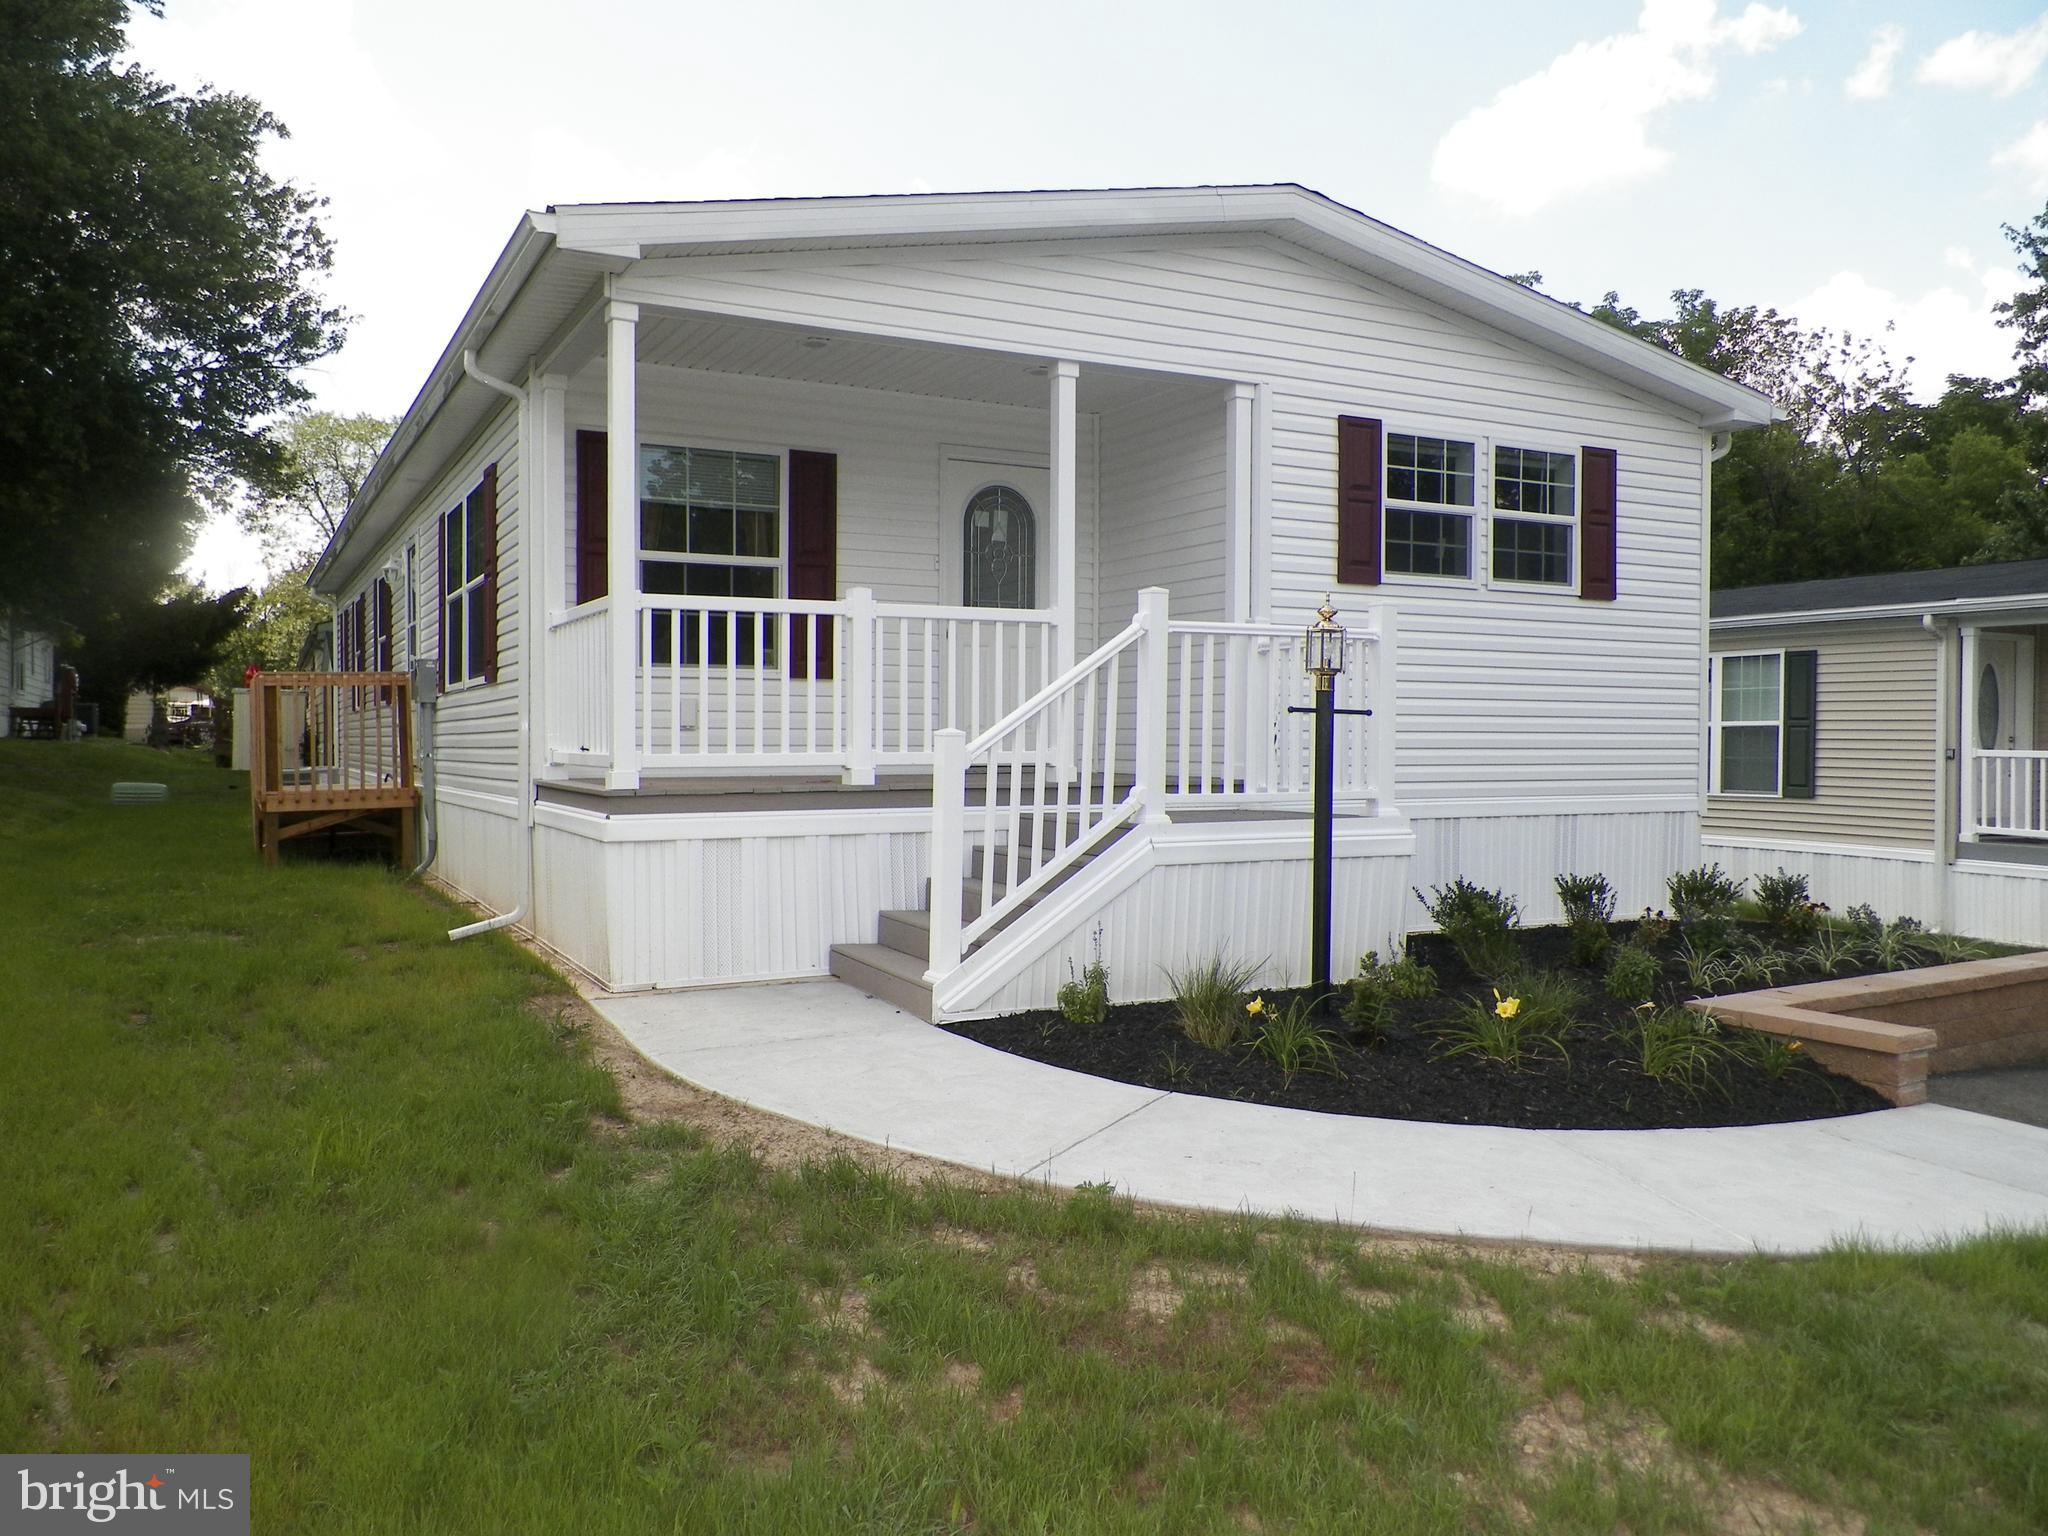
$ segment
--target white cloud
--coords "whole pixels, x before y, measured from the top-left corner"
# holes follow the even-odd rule
[[[1896,63],[1904,47],[1904,32],[1900,26],[1888,24],[1875,30],[1868,52],[1844,83],[1844,92],[1851,99],[1869,101],[1885,99],[1891,92]]]
[[[1923,401],[1938,398],[1950,373],[2002,379],[2013,371],[2012,338],[1996,325],[1990,306],[2012,296],[2016,279],[1994,263],[1979,268],[1966,250],[1953,246],[1943,253],[1944,264],[1968,275],[1970,281],[1962,285],[1944,283],[1911,297],[1889,290],[1856,271],[1839,271],[1811,292],[1780,307],[1805,325],[1843,331],[1877,342],[1892,359],[1907,368],[1911,392]]]
[[[1504,212],[1527,214],[1574,194],[1623,185],[1654,175],[1668,163],[1671,153],[1651,140],[1653,118],[1671,105],[1710,97],[1717,82],[1713,56],[1726,50],[1754,56],[1800,33],[1802,23],[1789,11],[1753,3],[1735,17],[1721,17],[1717,0],[1646,0],[1632,32],[1579,44],[1536,74],[1503,88],[1489,104],[1471,111],[1451,127],[1436,147],[1431,169],[1435,183],[1483,200]]]
[[[1968,90],[1989,89],[1995,96],[2009,96],[2026,87],[2048,59],[2048,13],[2032,24],[2007,35],[1971,30],[1947,40],[1922,61],[1915,75],[1919,82]]]
[[[2020,173],[2030,191],[2037,193],[2048,192],[2048,119],[2035,122],[2026,133],[1994,154],[1990,163],[1998,167],[2012,167]]]

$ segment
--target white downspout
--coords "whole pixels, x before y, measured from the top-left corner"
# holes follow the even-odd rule
[[[535,496],[531,473],[530,392],[480,370],[475,349],[464,349],[463,371],[478,383],[514,401],[517,406],[517,447],[520,469],[520,662],[518,740],[521,781],[521,892],[518,904],[510,911],[449,931],[452,942],[524,921],[533,906],[534,862],[533,850],[534,794],[531,748],[533,697],[539,671],[535,634]]]

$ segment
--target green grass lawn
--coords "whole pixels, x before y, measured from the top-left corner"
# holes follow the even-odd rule
[[[626,1122],[614,1082],[559,1016],[563,984],[502,935],[451,945],[452,907],[380,867],[299,861],[266,872],[250,848],[240,781],[197,762],[119,746],[0,742],[0,1444],[9,1450],[246,1451],[252,1458],[255,1530],[267,1532],[1051,1531],[2039,1532],[2048,1528],[2048,1237],[2015,1235],[1908,1258],[1845,1250],[1810,1262],[1640,1263],[1378,1241],[1307,1223],[1149,1217],[1110,1197],[906,1183],[844,1158],[778,1171],[679,1124]],[[169,805],[110,806],[115,778],[167,779]]]

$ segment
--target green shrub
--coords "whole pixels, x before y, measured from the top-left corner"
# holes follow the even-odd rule
[[[1812,900],[1808,877],[1789,873],[1781,867],[1774,875],[1759,875],[1755,881],[1755,896],[1763,920],[1781,938],[1791,942],[1803,942],[1812,937],[1820,925],[1825,909]]]
[[[1517,1066],[1534,1043],[1546,1044],[1564,1057],[1564,1048],[1555,1036],[1533,1027],[1523,1011],[1523,999],[1495,988],[1492,1000],[1465,1000],[1438,1033],[1447,1042],[1441,1054],[1448,1056],[1475,1054],[1507,1066]]]
[[[1502,985],[1498,996],[1516,999],[1520,1004],[1515,1016],[1524,1031],[1531,1034],[1551,1036],[1563,1033],[1577,1023],[1579,1012],[1585,1001],[1585,989],[1576,979],[1557,971],[1531,971],[1518,974]]]
[[[1251,1042],[1253,1048],[1270,1059],[1289,1083],[1302,1070],[1342,1075],[1338,1069],[1332,1036],[1316,1021],[1314,1002],[1298,996],[1276,1012],[1260,1007],[1257,1026]]]
[[[1661,975],[1661,965],[1652,952],[1632,940],[1616,948],[1605,975],[1604,986],[1609,995],[1626,1002],[1643,1003],[1650,1000]]]
[[[1717,1021],[1704,1012],[1681,1007],[1644,1008],[1633,1027],[1633,1045],[1638,1066],[1651,1078],[1696,1092],[1713,1079],[1730,1050]]]
[[[1414,891],[1441,933],[1450,941],[1467,968],[1484,980],[1493,981],[1513,970],[1519,957],[1511,932],[1520,922],[1519,904],[1512,898],[1459,878],[1447,886],[1432,887],[1429,897]]]
[[[1596,966],[1604,959],[1611,944],[1609,926],[1614,916],[1616,895],[1604,875],[1557,875],[1554,883],[1570,932],[1572,964],[1589,967]]]
[[[1058,989],[1056,999],[1059,1011],[1070,1023],[1087,1027],[1099,1026],[1105,1020],[1109,1004],[1107,968],[1098,954],[1076,977],[1069,959],[1070,980]]]
[[[1191,1040],[1212,1049],[1223,1050],[1242,1041],[1250,1018],[1246,1011],[1246,991],[1264,962],[1235,962],[1222,954],[1199,962],[1192,962],[1182,971],[1166,970],[1181,1027]]]
[[[1358,975],[1346,984],[1342,1009],[1344,1019],[1361,1035],[1372,1037],[1382,1034],[1392,1021],[1392,1002],[1398,999],[1420,999],[1434,995],[1438,986],[1434,970],[1407,956],[1381,963],[1376,951],[1368,953],[1360,962]]]
[[[1744,882],[1729,876],[1718,864],[1680,871],[1667,879],[1667,890],[1672,912],[1680,922],[1689,924],[1703,920],[1729,920],[1743,894]]]
[[[1647,907],[1638,919],[1630,941],[1644,949],[1653,952],[1668,941],[1675,926],[1662,909],[1653,911]]]
[[[1861,940],[1863,954],[1878,970],[1893,971],[1914,968],[1924,964],[1936,953],[1923,924],[1912,918],[1901,917],[1888,924],[1881,924],[1873,931],[1864,929]]]

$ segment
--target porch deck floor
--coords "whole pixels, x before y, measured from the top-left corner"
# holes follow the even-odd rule
[[[870,1142],[1065,1188],[1104,1179],[1134,1198],[1166,1205],[1308,1217],[1409,1234],[1704,1253],[1809,1253],[1851,1239],[1910,1249],[2008,1227],[2048,1226],[2048,1130],[1934,1104],[1824,1121],[1707,1130],[1536,1131],[1337,1116],[1173,1094],[1095,1079],[1008,1055],[937,1029],[838,982],[817,981],[684,992],[591,995],[590,1000],[652,1063],[711,1092]]]

